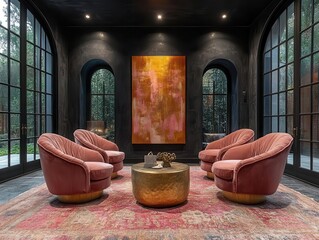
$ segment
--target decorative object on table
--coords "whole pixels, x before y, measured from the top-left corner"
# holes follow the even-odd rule
[[[151,151],[146,155],[144,155],[144,167],[147,168],[153,168],[151,167],[157,166],[157,155],[153,155],[152,151]]]
[[[161,152],[160,151],[157,155],[157,160],[159,161],[163,161],[163,164],[162,164],[164,168],[169,167],[171,167],[171,164],[170,163],[176,159],[176,157],[175,153]]]

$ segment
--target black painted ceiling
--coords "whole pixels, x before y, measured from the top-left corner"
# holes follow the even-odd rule
[[[263,10],[266,7],[273,1],[271,0],[134,0],[91,0],[86,1],[76,0],[32,0],[44,14],[50,14],[64,26],[249,26]],[[228,17],[225,21],[220,18],[223,13],[227,13]],[[162,22],[156,19],[157,14],[163,14]],[[91,15],[91,19],[87,20],[83,17],[87,13]]]

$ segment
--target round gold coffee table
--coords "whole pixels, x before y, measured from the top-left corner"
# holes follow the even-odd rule
[[[132,165],[131,169],[132,175],[132,184],[133,192],[134,196],[138,202],[146,206],[155,207],[167,207],[177,205],[182,203],[186,201],[189,193],[190,182],[189,179],[189,166],[181,163],[173,162],[169,168],[154,169],[152,168],[144,168],[144,163],[140,163]]]

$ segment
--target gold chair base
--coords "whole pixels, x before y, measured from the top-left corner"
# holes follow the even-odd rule
[[[96,191],[98,192],[93,192],[80,194],[64,195],[58,195],[58,200],[64,203],[83,203],[91,201],[98,198],[102,196],[103,192],[104,191]]]
[[[207,172],[207,178],[214,180],[214,173],[212,172]]]
[[[223,191],[223,196],[229,200],[235,202],[245,204],[256,204],[264,202],[266,200],[266,196],[264,195],[247,194],[235,193],[231,192]]]
[[[117,172],[113,172],[111,175],[111,179],[113,179],[117,177],[118,175],[118,173]]]

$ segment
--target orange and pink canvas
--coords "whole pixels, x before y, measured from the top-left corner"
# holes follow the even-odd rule
[[[186,139],[185,134],[185,110],[186,72],[185,70],[186,60],[185,56],[132,56],[132,144],[184,144]]]

